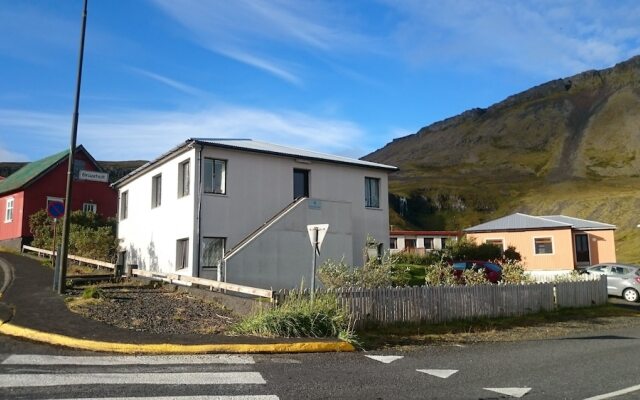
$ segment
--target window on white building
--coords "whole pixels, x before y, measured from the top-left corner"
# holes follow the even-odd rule
[[[96,213],[97,211],[97,204],[93,203],[84,203],[83,206],[83,211],[85,212]]]
[[[184,238],[186,239],[181,239],[177,240],[176,245],[176,270],[183,269],[188,267],[189,243],[189,238]]]
[[[202,243],[201,264],[202,268],[215,268],[219,266],[224,256],[225,246],[225,238],[215,237],[203,237]]]
[[[397,249],[397,238],[390,238],[390,249]]]
[[[179,164],[178,179],[178,197],[183,197],[189,195],[190,191],[190,161],[188,160]]]
[[[161,204],[162,181],[162,176],[163,175],[159,174],[152,178],[152,203],[151,207],[154,208],[159,207]]]
[[[380,179],[378,178],[365,177],[365,207],[370,208],[379,208],[380,204],[379,193],[380,195]]]
[[[128,191],[125,191],[121,193],[120,204],[120,220],[125,220],[128,216]]]
[[[424,238],[424,248],[427,249],[433,249],[434,247],[434,239],[432,238]]]
[[[204,158],[204,170],[203,174],[204,188],[205,193],[226,194],[226,166],[227,162],[223,160]]]
[[[14,200],[14,198],[8,198],[6,201],[5,220],[5,222],[12,222],[13,220]]]

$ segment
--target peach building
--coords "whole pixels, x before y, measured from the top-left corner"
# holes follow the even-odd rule
[[[521,255],[528,271],[544,275],[549,273],[566,272],[574,269],[579,266],[584,266],[607,262],[616,262],[614,232],[617,226],[604,223],[560,215],[544,216],[533,216],[520,213],[517,213],[465,229],[467,236],[478,243],[493,243],[505,249],[509,246],[514,246]]]

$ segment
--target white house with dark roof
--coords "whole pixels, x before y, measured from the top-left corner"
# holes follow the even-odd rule
[[[395,167],[346,157],[336,156],[245,139],[190,139],[114,183],[119,193],[119,215],[118,236],[126,262],[147,270],[176,273],[263,288],[290,288],[309,283],[311,278],[312,250],[307,230],[309,224],[330,224],[322,246],[318,263],[330,258],[362,266],[365,242],[370,235],[387,250],[389,245],[388,173],[395,171]]]
[[[465,229],[464,232],[478,243],[493,243],[505,249],[509,246],[514,246],[523,257],[527,270],[540,274],[564,272],[570,271],[579,266],[591,265],[599,263],[616,261],[614,232],[617,226],[610,224],[560,215],[542,216],[533,216],[520,213],[516,213]]]

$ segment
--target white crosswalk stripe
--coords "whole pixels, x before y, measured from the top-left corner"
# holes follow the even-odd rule
[[[68,400],[101,399],[162,400],[166,399],[193,400],[278,400],[277,395],[265,394],[266,382],[261,373],[249,370],[255,366],[254,357],[243,355],[125,356],[62,356],[40,355],[10,355],[0,362],[0,399],[10,394],[19,398],[44,398],[56,395],[52,398]]]
[[[164,373],[130,374],[126,373],[56,374],[28,374],[2,375],[0,382],[0,387],[30,387],[105,384],[147,384],[156,385],[160,384],[173,385],[247,384],[263,384],[267,383],[258,372],[226,372],[204,373],[190,372],[188,373]]]
[[[251,356],[237,355],[226,355],[203,355],[181,356],[78,356],[74,357],[68,356],[15,355],[11,355],[0,364],[6,365],[94,365],[98,366],[105,365],[155,365],[178,364],[254,364],[255,362]]]

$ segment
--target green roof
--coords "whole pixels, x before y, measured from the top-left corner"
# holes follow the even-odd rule
[[[2,194],[20,189],[24,187],[64,159],[68,156],[70,150],[65,150],[42,159],[27,164],[0,182],[0,194]]]

